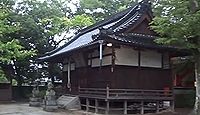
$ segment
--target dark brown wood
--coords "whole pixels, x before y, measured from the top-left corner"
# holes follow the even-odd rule
[[[139,100],[174,100],[173,95],[171,90],[168,91],[164,90],[150,90],[132,89],[111,89],[107,87],[107,88],[104,89],[100,88],[80,88],[80,89],[79,93],[80,97],[95,98],[107,100],[120,99],[124,99],[124,100],[128,99]]]
[[[161,62],[162,60],[162,69],[164,69],[164,53],[162,53]]]
[[[129,28],[126,32],[127,33],[134,33],[145,34],[152,35],[156,35],[156,33],[152,30],[151,29],[149,26],[150,20],[150,18],[146,15],[144,16],[143,16],[141,20],[139,21],[141,22],[139,22],[135,25],[134,26]]]
[[[112,53],[108,53],[110,54],[105,54],[101,56],[103,57],[112,56]],[[96,56],[92,57],[88,58],[88,59],[92,59],[99,58],[99,56]]]
[[[141,65],[141,50],[138,50],[138,66],[140,69]]]
[[[9,83],[0,83],[0,102],[3,101],[11,101],[12,99],[12,85]]]
[[[115,62],[116,56],[115,52],[115,48],[116,47],[112,46],[112,63],[111,72],[114,72]]]
[[[146,90],[144,89],[155,90],[162,90],[167,88],[172,89],[173,83],[173,78],[170,69],[155,68],[139,67],[141,68],[129,66],[123,66],[115,65],[115,71],[113,72],[109,69],[113,66],[102,66],[101,72],[98,67],[93,68],[89,67],[77,68],[75,70],[71,71],[71,80],[72,94],[77,94],[78,92],[78,86],[82,87],[97,88],[104,88],[108,86],[111,88],[115,88],[124,89],[128,88],[129,89],[141,89]],[[67,74],[66,72],[63,73],[65,81],[66,83]]]

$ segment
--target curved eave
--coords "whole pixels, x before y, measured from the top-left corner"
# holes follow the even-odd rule
[[[99,43],[98,41],[94,41],[96,42],[92,42],[81,46],[70,50],[56,55],[48,55],[37,59],[37,61],[41,62],[45,61],[49,61],[53,60],[53,61],[57,62],[61,60],[62,60],[62,59],[54,61],[56,60],[54,59],[58,59],[55,57],[60,57],[60,58],[64,56],[65,55],[69,54],[75,51],[77,51],[81,49],[90,47],[95,45]]]
[[[98,28],[100,28],[111,23],[116,21],[123,17],[127,12],[130,12],[128,11],[132,9],[130,8],[127,9],[121,12],[115,14],[102,21],[96,23],[96,24],[89,26],[88,27],[81,30],[80,30],[78,34],[74,36],[72,40],[71,40],[67,43],[60,47],[56,48],[56,49],[46,53],[44,56],[53,54],[54,53],[62,49],[67,46],[73,42],[81,36],[85,34]]]

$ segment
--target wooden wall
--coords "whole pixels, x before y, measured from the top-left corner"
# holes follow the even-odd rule
[[[115,65],[114,72],[111,71],[111,66],[106,66],[99,68],[100,67],[92,68],[81,68],[77,69],[74,71],[72,71],[71,77],[71,81],[73,92],[77,92],[78,91],[78,87],[95,88],[106,88],[107,85],[112,88],[126,88],[141,89],[145,89],[150,90],[150,89],[154,90],[159,89],[161,90],[167,88],[172,88],[172,81],[171,70],[169,69],[148,68],[141,68],[130,66],[119,66]]]
[[[9,83],[0,83],[0,101],[11,101],[12,99],[12,93],[11,84]]]
[[[99,51],[95,49],[92,53],[88,54],[88,58],[84,58],[84,56],[77,56],[77,58],[73,58],[75,64],[75,68],[71,68],[71,83],[72,91],[77,92],[79,87],[94,88],[106,88],[107,85],[113,88],[123,88],[146,89],[157,89],[172,88],[172,78],[171,71],[168,66],[169,66],[169,54],[162,55],[162,53],[155,50],[136,50],[130,47],[121,46],[120,48],[115,48],[114,53],[115,59],[113,63],[112,56],[112,52],[111,48],[105,47],[103,54],[103,63],[100,68],[99,55]],[[67,83],[67,65],[66,63],[63,69],[64,73],[64,82]],[[80,60],[87,63],[81,64],[85,66],[77,66],[78,61],[75,60]],[[86,65],[84,64],[89,63]]]

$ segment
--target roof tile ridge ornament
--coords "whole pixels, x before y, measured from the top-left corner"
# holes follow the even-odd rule
[[[112,30],[108,28],[106,28],[100,27],[99,29],[99,33],[94,35],[92,35],[93,42],[94,41],[99,40],[104,38],[104,36],[106,36],[114,34],[113,30]]]
[[[132,7],[129,12],[128,11],[126,15],[125,15],[120,19],[119,19],[118,23],[117,23],[114,25],[108,28],[114,30],[115,31],[122,23],[123,25],[124,20],[125,20],[130,17],[134,14],[135,14],[136,10],[139,10],[140,8],[139,4],[137,4],[133,6]],[[135,11],[135,12],[134,13],[134,11]]]
[[[141,6],[142,11],[141,9],[140,12],[144,12],[149,11],[147,12],[152,12],[152,2],[149,0],[144,0],[138,4],[142,5]]]
[[[118,32],[124,32],[124,31],[135,23],[136,23],[139,18],[140,20],[140,16],[141,17],[143,13],[147,12],[151,12],[152,13],[151,5],[151,1],[149,0],[144,0],[138,3],[130,10],[128,14],[123,17],[124,19],[122,19],[121,20],[117,27],[113,29],[115,33]],[[128,19],[124,22],[123,21],[125,19]],[[132,17],[135,15],[137,17]]]
[[[101,27],[99,29],[100,32],[99,33],[100,35],[104,35],[113,34],[115,32],[111,29],[109,28],[105,28]]]

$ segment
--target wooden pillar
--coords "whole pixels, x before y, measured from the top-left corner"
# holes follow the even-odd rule
[[[112,44],[112,61],[111,72],[114,72],[115,62],[116,57],[115,50],[114,46]]]
[[[157,101],[156,104],[156,111],[158,114],[159,110],[159,101]]]
[[[86,112],[90,111],[89,110],[89,100],[90,99],[86,98]]]
[[[106,91],[106,100],[108,100],[109,96],[109,86],[107,84]]]
[[[125,100],[124,103],[124,114],[127,114],[127,100]]]
[[[138,66],[140,69],[141,65],[141,50],[139,48],[138,53]]]
[[[99,100],[95,99],[95,113],[98,113],[98,105],[99,107],[98,101]]]
[[[175,105],[174,100],[173,100],[171,101],[170,102],[170,106],[172,111],[174,111]]]
[[[106,101],[106,109],[105,114],[108,115],[109,113],[110,108],[110,104],[109,101]]]
[[[140,114],[144,114],[144,101],[141,101],[141,107]]]

